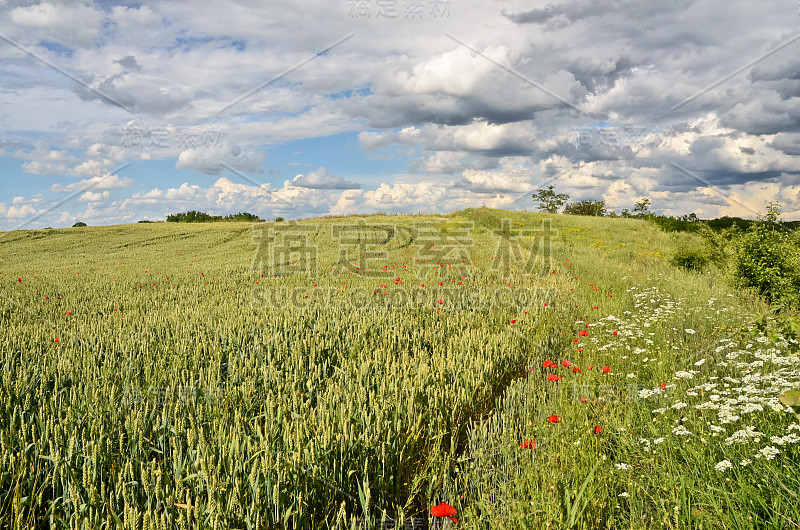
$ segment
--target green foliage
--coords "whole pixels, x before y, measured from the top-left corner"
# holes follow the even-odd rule
[[[691,232],[698,233],[705,227],[709,226],[706,221],[700,221],[696,216],[694,217],[684,215],[679,217],[657,215],[651,215],[646,218],[655,224],[665,232]]]
[[[217,222],[221,221],[238,222],[251,222],[264,221],[259,216],[246,212],[241,212],[224,216],[215,216],[199,211],[193,210],[191,211],[168,215],[166,219],[169,222],[195,223],[206,222]]]
[[[605,202],[601,200],[596,201],[590,200],[585,200],[567,204],[564,210],[564,214],[603,217],[606,213]]]
[[[137,224],[142,224],[153,223],[153,221],[149,220],[141,220],[137,222],[139,223]]]
[[[167,215],[166,222],[181,222],[186,223],[209,222],[222,220],[222,216],[214,216],[195,210]]]
[[[554,190],[555,186],[550,184],[545,191],[541,189],[532,195],[532,198],[540,204],[536,208],[547,213],[555,214],[561,206],[565,204],[569,199],[569,195],[561,193],[556,194]]]
[[[767,214],[757,223],[752,224],[734,243],[734,253],[732,263],[733,278],[739,283],[765,297],[771,304],[790,309],[800,308],[800,250],[788,231],[778,223],[777,206],[771,203]]]
[[[650,199],[646,197],[636,202],[633,211],[633,216],[644,216],[649,213],[650,203]]]
[[[710,259],[708,250],[702,246],[697,245],[683,244],[678,250],[671,259],[671,263],[675,266],[688,270],[695,271],[700,271],[709,263]]]
[[[246,212],[238,212],[240,213],[226,215],[223,219],[224,221],[245,222],[261,222],[264,220],[257,215]]]
[[[86,227],[87,225],[86,223],[82,222],[77,222],[73,225],[72,226],[73,228],[78,227]]]
[[[280,217],[276,217],[275,220],[276,223],[280,222],[284,222],[284,218],[279,216]]]

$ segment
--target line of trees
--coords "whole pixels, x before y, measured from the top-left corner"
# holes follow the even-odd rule
[[[210,222],[231,221],[240,222],[259,222],[264,220],[258,216],[247,212],[241,212],[224,216],[217,216],[194,210],[190,211],[167,215],[166,222],[178,222],[189,223]]]

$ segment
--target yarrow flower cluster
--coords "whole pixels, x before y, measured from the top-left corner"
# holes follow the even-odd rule
[[[762,448],[756,456],[756,458],[764,458],[768,460],[774,459],[780,452],[778,449],[773,446],[769,446]]]
[[[682,425],[679,425],[672,430],[673,434],[678,435],[691,435],[692,433],[686,429],[686,427]]]
[[[724,441],[727,445],[731,445],[735,443],[746,443],[752,440],[758,441],[766,435],[760,432],[755,430],[751,425],[734,433]]]
[[[727,460],[723,460],[715,465],[715,469],[720,472],[723,472],[732,468],[733,466],[731,462],[726,459]]]

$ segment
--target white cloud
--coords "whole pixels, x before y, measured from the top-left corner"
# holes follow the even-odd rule
[[[85,47],[92,46],[100,34],[102,28],[103,16],[99,11],[86,4],[75,4],[71,5],[44,2],[24,7],[16,7],[10,11],[10,20],[17,25],[46,33],[51,40],[58,41],[71,45]]]
[[[128,177],[122,177],[118,175],[106,175],[101,177],[95,177],[64,185],[59,183],[51,184],[50,191],[61,193],[68,192],[73,192],[83,190],[99,190],[124,189],[132,187],[134,180]]]
[[[339,176],[329,175],[324,167],[321,167],[316,170],[305,174],[299,174],[291,181],[290,185],[314,189],[357,189],[361,186],[356,183],[347,181],[342,177]]]

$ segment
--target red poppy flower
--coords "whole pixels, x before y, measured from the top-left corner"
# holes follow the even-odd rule
[[[580,348],[577,350],[579,353],[583,351],[583,350],[584,349]]]
[[[611,371],[609,366],[605,366],[602,368],[602,372],[605,373],[610,373],[610,371]]]
[[[431,508],[431,514],[437,518],[442,517],[447,517],[456,524],[458,522],[456,518],[451,516],[456,515],[457,511],[454,507],[443,502],[438,505]]]
[[[549,360],[544,361],[543,366],[546,368],[553,366],[554,362],[548,359]]]
[[[597,305],[593,305],[592,309],[593,308],[594,309],[598,309],[598,306]]]
[[[664,390],[666,387],[666,383],[663,383],[659,385],[660,389]]]
[[[548,374],[548,381],[560,381],[561,379],[562,378],[554,374]]]
[[[601,426],[597,425],[594,428],[594,433],[597,434],[601,433],[602,429]]]
[[[594,365],[590,365],[585,367],[587,368],[585,369],[592,370],[594,367]]]
[[[561,364],[565,367],[569,367],[571,364],[571,362],[567,360],[562,360]]]
[[[561,419],[556,415],[552,415],[548,418],[548,422],[551,423],[560,423],[561,421]]]
[[[17,278],[17,282],[21,283],[22,282],[21,278]]]
[[[511,323],[514,324],[516,323],[516,320],[511,320]]]
[[[582,403],[584,403],[588,402],[588,398],[584,396],[583,395],[580,399]]]
[[[588,331],[584,329],[585,330],[581,330],[578,334],[580,336],[588,336]]]
[[[582,373],[581,369],[576,366],[577,367],[573,367],[573,373]]]
[[[520,446],[525,449],[532,449],[530,450],[536,449],[537,445],[538,444],[534,441],[530,440],[526,440],[521,443]]]
[[[617,334],[618,336],[618,331],[616,330],[612,332],[612,335],[616,336]]]
[[[59,342],[59,338],[55,338],[54,341],[55,342]]]

